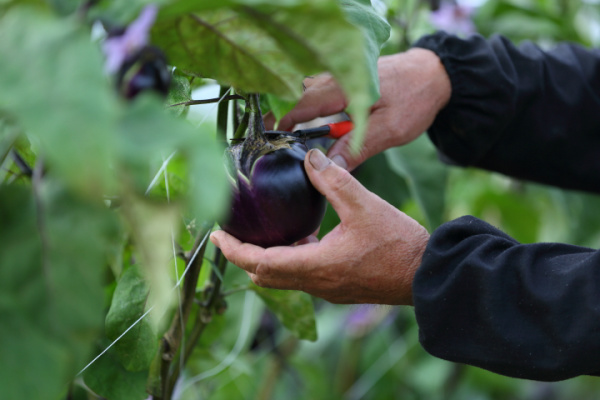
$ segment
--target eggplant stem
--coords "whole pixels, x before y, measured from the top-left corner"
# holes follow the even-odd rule
[[[229,110],[229,102],[225,101],[227,97],[227,93],[231,90],[230,87],[225,86],[221,86],[220,89],[219,98],[219,102],[217,114],[217,139],[224,144],[228,143],[227,142],[227,130]],[[222,102],[220,99],[224,99]]]
[[[233,139],[238,140],[243,138],[246,131],[247,130],[249,121],[250,114],[247,109],[242,119],[240,122],[238,127],[234,135]]]

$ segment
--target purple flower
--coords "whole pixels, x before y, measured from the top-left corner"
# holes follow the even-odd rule
[[[462,6],[453,2],[443,2],[438,10],[431,13],[430,18],[431,23],[437,28],[450,33],[468,35],[477,31],[471,17],[475,8],[467,6]]]
[[[127,27],[122,35],[107,38],[103,45],[103,50],[106,56],[105,69],[109,74],[113,74],[117,72],[128,57],[148,44],[150,30],[157,16],[158,8],[156,5],[147,5],[141,12],[137,19],[135,20]]]

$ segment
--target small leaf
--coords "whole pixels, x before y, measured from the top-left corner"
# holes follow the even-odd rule
[[[293,109],[297,102],[295,101],[288,101],[271,94],[267,94],[266,97],[270,110],[274,116],[277,122],[290,111]]]
[[[252,284],[249,288],[256,292],[270,310],[275,314],[285,327],[301,339],[312,341],[317,341],[317,336],[316,323],[313,303],[311,296],[303,292],[283,290],[268,289]]]
[[[106,317],[105,328],[107,337],[112,340],[116,340],[119,336],[133,325],[146,311],[149,288],[136,265],[126,270],[119,280],[112,299],[111,306]],[[114,345],[115,353],[125,369],[129,371],[142,371],[148,369],[159,347],[158,334],[148,320],[144,319],[139,322],[132,328]]]
[[[426,136],[422,136],[408,145],[386,149],[385,154],[390,167],[393,171],[407,181],[412,196],[425,216],[430,230],[437,228],[443,221],[445,190],[447,175],[447,168],[438,160],[436,149]]]

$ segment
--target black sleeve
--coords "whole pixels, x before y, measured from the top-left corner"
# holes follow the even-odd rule
[[[528,41],[517,48],[502,36],[494,36],[489,39],[476,35],[463,39],[441,32],[420,39],[414,46],[432,50],[440,57],[449,75],[452,87],[451,100],[445,109],[440,112],[428,134],[440,152],[456,164],[483,168],[520,178],[572,189],[600,192],[600,94],[600,51],[587,49],[573,44],[562,44],[545,52]]]
[[[488,224],[473,217],[463,217],[443,225],[433,233],[413,282],[413,293],[416,316],[420,331],[420,341],[426,350],[437,357],[452,361],[473,365],[508,376],[547,381],[561,380],[580,375],[600,375],[600,251],[570,245],[553,243],[521,244]]]

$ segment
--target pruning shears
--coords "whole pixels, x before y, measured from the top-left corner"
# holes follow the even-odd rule
[[[322,126],[311,128],[296,130],[292,132],[282,131],[266,131],[265,134],[270,135],[283,135],[296,137],[305,140],[327,136],[334,139],[338,139],[342,137],[353,130],[354,127],[352,121],[347,120],[328,124]]]

